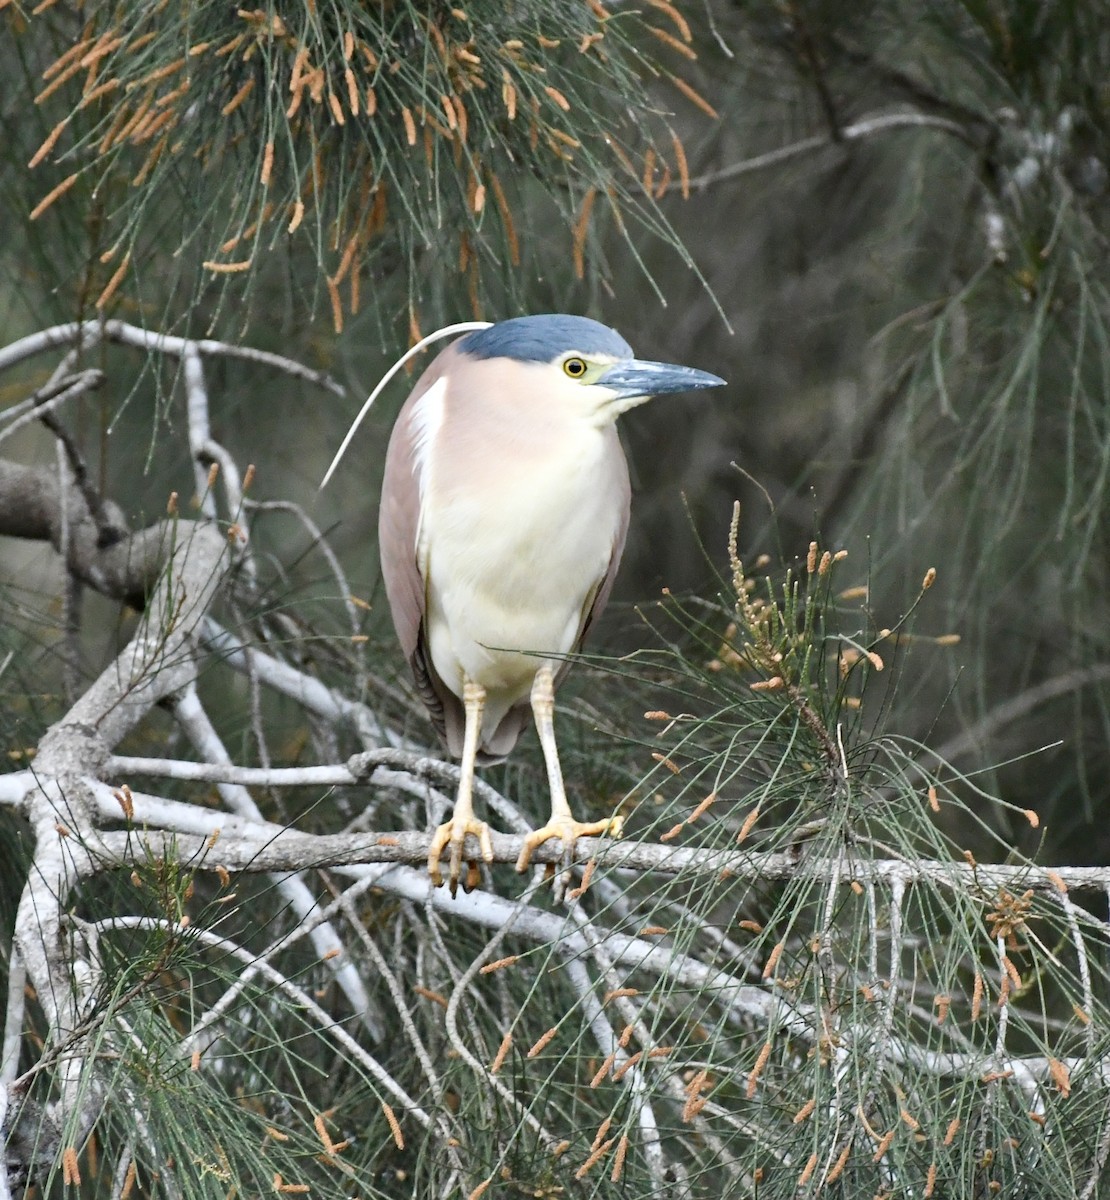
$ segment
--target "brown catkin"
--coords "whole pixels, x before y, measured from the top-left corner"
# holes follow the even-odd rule
[[[547,95],[554,101],[556,105],[564,111],[569,112],[571,107],[569,101],[559,90],[552,86],[545,86],[544,90]]]
[[[512,1043],[512,1032],[506,1032],[500,1044],[494,1059],[490,1067],[490,1073],[495,1076],[501,1068],[504,1062]]]
[[[837,1160],[826,1176],[824,1181],[826,1185],[831,1184],[841,1175],[847,1163],[852,1147],[852,1141],[850,1137],[842,1150]]]
[[[95,303],[95,307],[99,309],[105,307],[117,290],[127,271],[130,263],[131,255],[130,250],[111,277]]]
[[[503,187],[496,173],[490,171],[490,181],[502,220],[508,245],[511,264],[518,267],[520,263],[520,253],[519,242],[514,223],[511,210]],[[585,887],[585,875],[583,881]]]
[[[528,1051],[526,1057],[530,1059],[539,1055],[555,1037],[558,1031],[558,1026],[553,1026],[540,1037]]]
[[[201,264],[205,269],[217,274],[227,274],[244,272],[250,269],[251,263],[251,259],[236,262],[222,263],[210,260],[206,260]]]
[[[84,94],[78,108],[84,109],[102,97],[115,91],[121,86],[121,82],[117,77],[106,81]],[[164,97],[159,100],[159,104],[172,102],[171,97]],[[183,95],[188,87],[184,86],[177,91]]]
[[[341,298],[338,287],[332,277],[324,277],[331,304],[334,331],[338,334],[343,332],[343,312]]]
[[[137,1174],[137,1168],[133,1158],[128,1167],[124,1182],[123,1187],[119,1194],[119,1200],[129,1200],[135,1185]]]
[[[687,159],[683,143],[677,134],[672,133],[672,143],[675,153],[676,162],[678,169],[682,196],[684,200],[688,199],[690,194],[690,179]]]
[[[816,1167],[818,1160],[818,1154],[815,1152],[810,1155],[805,1167],[799,1177],[797,1186],[802,1187],[806,1184],[812,1175]]]
[[[891,1129],[882,1137],[877,1146],[872,1158],[873,1163],[879,1163],[886,1154],[894,1140],[896,1133],[896,1129]]]
[[[635,1067],[641,1058],[644,1051],[638,1051],[632,1055],[613,1073],[613,1082],[619,1082],[628,1071]]]
[[[771,1042],[766,1042],[762,1048],[758,1056],[748,1079],[746,1087],[746,1095],[748,1099],[753,1098],[757,1088],[758,1080],[770,1056],[772,1048]]]
[[[619,1182],[622,1174],[625,1160],[629,1144],[629,1139],[627,1135],[622,1134],[614,1158],[614,1164],[610,1178],[613,1183]]]
[[[674,24],[681,35],[683,40],[688,43],[692,41],[692,32],[688,23],[678,10],[667,0],[647,0],[651,6],[665,13]]]
[[[714,792],[705,797],[695,808],[685,822],[691,824],[704,814],[708,809],[717,799],[717,794]]]
[[[689,1122],[695,1116],[702,1106],[699,1094],[708,1081],[708,1071],[702,1068],[690,1081],[686,1086],[687,1098],[682,1115],[683,1122]]]
[[[580,884],[567,893],[568,898],[572,900],[577,899],[583,895],[588,890],[596,865],[596,860],[591,858],[584,867]]]
[[[763,969],[762,978],[767,979],[772,975],[778,963],[784,948],[784,942],[780,941],[772,948]]]
[[[652,752],[651,756],[653,760],[664,767],[674,775],[678,776],[681,772],[681,767],[677,765],[674,761],[662,753],[656,752]]]
[[[719,119],[719,113],[689,84],[678,76],[670,75],[671,81],[682,94],[712,119]]]
[[[671,186],[671,164],[664,160],[662,163],[662,174],[660,177],[659,184],[655,189],[655,199],[660,200],[666,196],[667,192],[667,188]]]
[[[519,956],[515,955],[511,955],[494,961],[484,965],[480,969],[479,974],[488,974],[512,965],[517,961]]]
[[[971,1018],[972,1022],[976,1022],[979,1018],[981,1012],[984,990],[984,981],[982,975],[976,971],[973,989],[973,993],[971,1007]]]
[[[514,84],[507,70],[503,69],[504,81],[502,89],[502,97],[506,110],[508,118],[511,123],[515,118],[517,107],[517,92]]]
[[[414,985],[412,990],[416,994],[438,1005],[446,1011],[448,1008],[448,1001],[443,995],[420,985]]]
[[[81,1179],[76,1148],[72,1146],[67,1146],[62,1154],[63,1174],[63,1180],[66,1185],[79,1186],[81,1183]]]
[[[1015,965],[1008,955],[1002,955],[1002,965],[1013,985],[1016,989],[1020,989],[1022,985],[1022,979]]]
[[[79,172],[74,172],[55,187],[41,200],[29,214],[31,220],[35,220],[61,196],[75,184],[79,176]]]
[[[579,1180],[583,1179],[592,1168],[612,1147],[617,1139],[610,1139],[598,1146],[582,1165],[575,1173],[575,1178]]]
[[[274,156],[274,142],[271,138],[265,145],[263,159],[260,175],[260,183],[263,188],[269,187],[272,171]]]
[[[794,1116],[791,1122],[796,1125],[800,1124],[807,1120],[814,1111],[816,1107],[816,1099],[810,1098]]]
[[[594,1151],[604,1140],[612,1124],[612,1116],[608,1116],[602,1122],[599,1127],[591,1144],[590,1151]]]
[[[58,123],[51,131],[27,164],[29,169],[33,169],[52,151],[68,122],[68,117]]]
[[[1049,1071],[1053,1081],[1062,1096],[1066,1099],[1070,1094],[1071,1087],[1070,1074],[1066,1064],[1051,1056],[1048,1060]]]
[[[619,988],[611,990],[605,994],[602,1003],[606,1004],[615,999],[635,996],[639,994],[639,989],[628,987]]]
[[[608,1074],[614,1063],[615,1059],[615,1051],[611,1051],[606,1057],[592,1079],[589,1085],[591,1089],[596,1089]]]
[[[737,844],[741,844],[747,837],[758,820],[760,813],[758,805],[750,811],[745,818],[736,839]]]
[[[226,117],[235,111],[243,102],[254,88],[254,80],[250,79],[239,88],[230,101],[225,104],[221,110],[221,116]]]
[[[347,67],[344,72],[344,79],[347,87],[348,101],[349,106],[353,115],[357,116],[359,114],[360,102],[358,86],[356,78],[351,68]]]
[[[381,1106],[391,1131],[393,1139],[398,1149],[404,1150],[405,1143],[402,1131],[399,1123],[393,1110],[389,1104],[381,1100]]]
[[[675,50],[691,61],[696,60],[697,54],[693,49],[666,31],[646,23],[643,28],[661,41]]]
[[[55,77],[53,81],[36,96],[34,101],[36,105],[41,104],[60,88],[82,69],[82,61],[75,61],[68,64],[64,70]]]
[[[597,188],[590,187],[586,192],[575,224],[572,245],[572,257],[576,278],[583,279],[585,272],[585,245],[591,213],[597,193]]]
[[[42,72],[42,79],[48,80],[73,60],[81,57],[92,41],[92,37],[87,37],[77,42],[62,54],[49,66]]]

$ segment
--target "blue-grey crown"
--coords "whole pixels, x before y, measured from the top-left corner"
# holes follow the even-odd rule
[[[542,314],[508,319],[497,323],[486,329],[468,334],[456,344],[469,355],[479,359],[508,358],[516,361],[548,363],[571,350],[623,359],[632,359],[633,351],[626,341],[614,330],[594,320],[576,315],[556,314]]]

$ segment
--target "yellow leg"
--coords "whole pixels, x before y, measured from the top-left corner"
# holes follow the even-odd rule
[[[584,823],[574,820],[567,801],[554,732],[554,674],[551,666],[545,663],[536,674],[531,693],[531,704],[546,764],[551,800],[551,815],[547,824],[527,835],[517,862],[517,871],[524,871],[528,866],[534,850],[548,840],[558,838],[564,842],[564,864],[556,883],[556,892],[559,897],[569,877],[569,865],[576,841],[580,836],[621,835],[622,818],[616,817],[594,822]]]
[[[463,698],[465,717],[464,740],[457,797],[451,819],[435,830],[429,850],[427,865],[433,886],[441,886],[443,881],[439,868],[439,860],[445,848],[450,847],[448,878],[452,897],[457,893],[466,835],[473,833],[478,839],[482,856],[487,863],[494,860],[489,825],[474,818],[472,798],[475,764],[486,694],[483,687],[467,679],[464,683]],[[468,891],[477,884],[478,874],[475,863],[470,863],[464,889]]]

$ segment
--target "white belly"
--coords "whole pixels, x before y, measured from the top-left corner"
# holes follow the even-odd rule
[[[536,655],[565,655],[574,648],[587,604],[607,571],[623,514],[613,489],[602,482],[606,447],[600,431],[590,431],[556,463],[546,454],[538,469],[523,470],[518,464],[498,464],[498,478],[481,480],[448,496],[434,494],[422,518],[421,557],[428,588],[427,627],[433,664],[446,685],[461,698],[464,675],[487,689],[487,725],[527,694],[541,661]]]

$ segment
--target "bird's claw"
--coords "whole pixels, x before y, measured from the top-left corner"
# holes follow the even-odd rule
[[[570,877],[573,854],[577,840],[585,836],[608,836],[619,839],[623,825],[623,816],[616,816],[593,822],[580,822],[568,817],[554,817],[545,825],[527,834],[516,864],[517,872],[523,872],[528,868],[532,855],[539,846],[552,839],[560,839],[563,844],[563,854],[555,878],[555,900],[560,900]]]
[[[432,837],[427,860],[428,873],[434,886],[441,887],[444,881],[439,868],[439,861],[445,849],[450,848],[448,880],[452,897],[457,895],[466,838],[469,833],[477,838],[482,859],[487,863],[493,862],[493,851],[490,829],[487,823],[471,817],[459,819],[454,818],[437,827]],[[480,881],[480,873],[476,861],[468,858],[468,868],[463,888],[466,893],[477,887]]]

